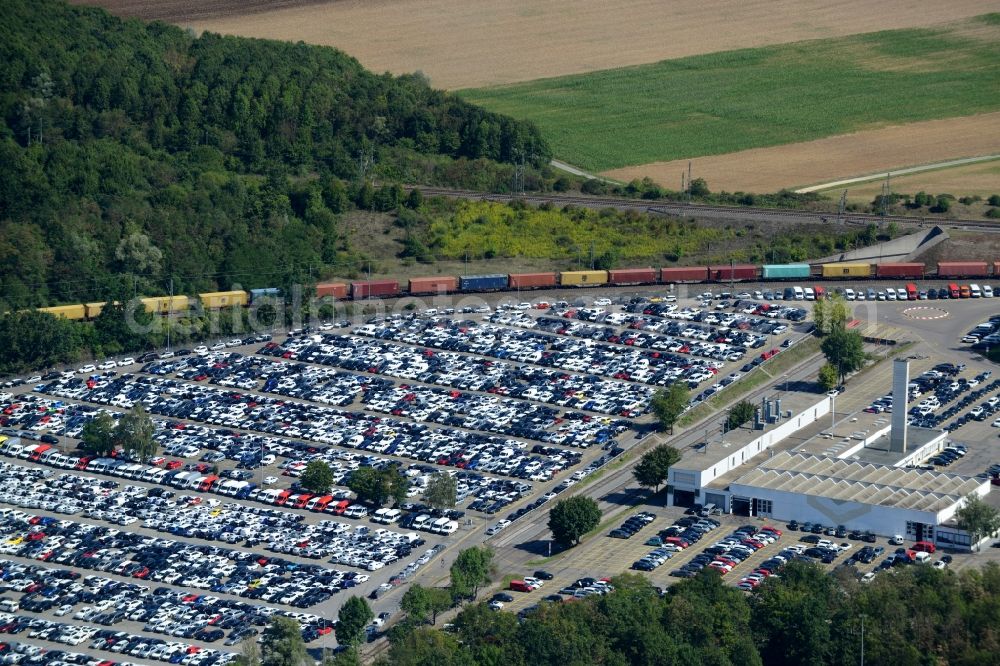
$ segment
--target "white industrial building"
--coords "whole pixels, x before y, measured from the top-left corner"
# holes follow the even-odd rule
[[[989,482],[979,479],[917,469],[895,467],[854,460],[839,459],[782,451],[728,484],[732,499],[744,499],[750,502],[756,515],[787,521],[813,522],[828,526],[844,525],[851,529],[865,530],[882,535],[902,534],[913,540],[936,541],[938,527],[953,517],[965,498],[970,495],[986,496],[990,488]]]
[[[990,481],[912,467],[947,445],[947,432],[906,427],[904,408],[892,413],[892,425],[884,416],[859,414],[834,426],[833,398],[786,392],[775,410],[772,401],[765,400],[752,428],[726,434],[718,441],[706,441],[700,452],[690,454],[671,468],[668,477],[668,502],[677,505],[713,505],[727,513],[768,517],[776,520],[818,523],[829,528],[839,526],[886,536],[900,534],[914,540],[928,540],[945,547],[969,548],[969,536],[948,522],[969,495],[986,496],[990,490]],[[894,364],[894,404],[907,405],[908,366],[904,360]]]

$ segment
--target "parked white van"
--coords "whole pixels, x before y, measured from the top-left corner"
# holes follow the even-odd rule
[[[794,300],[804,300],[805,296],[802,287],[798,286],[794,286],[793,289],[794,296]]]

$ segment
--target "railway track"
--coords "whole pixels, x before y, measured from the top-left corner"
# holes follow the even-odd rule
[[[784,221],[794,223],[843,223],[851,225],[862,225],[894,222],[901,224],[922,226],[933,225],[948,229],[960,229],[1000,233],[1000,225],[979,220],[958,218],[948,220],[915,216],[885,216],[855,213],[838,217],[836,213],[768,208],[661,202],[622,198],[550,194],[506,194],[417,186],[411,186],[407,189],[418,189],[426,196],[440,196],[465,199],[503,202],[522,201],[538,205],[548,203],[559,206],[572,205],[593,208],[611,208],[663,215],[733,220],[751,220]]]

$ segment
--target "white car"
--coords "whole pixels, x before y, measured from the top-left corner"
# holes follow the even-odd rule
[[[97,366],[100,370],[108,370],[112,369],[116,367],[116,363],[112,360],[106,360],[106,361]]]
[[[491,536],[497,533],[507,527],[511,522],[505,519],[501,520],[486,530],[486,535]]]
[[[118,361],[118,366],[123,367],[135,364],[136,360],[132,357],[126,357]]]
[[[504,607],[504,603],[498,600],[494,600],[489,603],[489,607],[491,610],[498,611],[502,610]]]
[[[611,300],[607,298],[599,298],[594,301],[594,305],[599,307],[608,306],[612,304]]]
[[[277,483],[278,479],[276,476],[268,476],[263,479],[263,484],[266,485],[272,485],[276,483]]]
[[[905,539],[900,535],[896,534],[888,541],[892,545],[902,545]]]
[[[209,348],[212,351],[220,351],[225,349],[226,347],[225,343],[220,342],[213,345]]]
[[[208,347],[204,346],[205,345],[201,345],[196,347],[193,350],[195,354],[203,355],[208,353]]]
[[[96,371],[96,367],[92,364],[88,364],[81,367],[77,370],[77,373],[91,373]]]

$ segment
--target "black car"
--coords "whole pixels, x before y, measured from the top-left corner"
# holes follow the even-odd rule
[[[543,570],[538,570],[534,572],[533,576],[538,579],[548,581],[554,578],[553,574]]]

